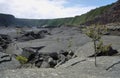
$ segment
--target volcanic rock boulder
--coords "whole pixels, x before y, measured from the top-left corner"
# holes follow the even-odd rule
[[[67,61],[75,57],[76,55],[75,56],[74,52],[70,51],[65,51],[61,50],[60,52],[47,52],[49,53],[45,52],[40,52],[39,54],[38,49],[36,50],[34,46],[34,48],[32,47],[26,47],[28,48],[24,48],[22,55],[23,56],[27,58],[28,60],[29,61],[25,64],[27,65],[27,63],[30,63],[28,64],[34,65],[39,68],[51,68],[58,67],[58,66],[63,64]],[[39,50],[42,48],[44,47],[39,47]]]
[[[20,48],[16,42],[11,42],[13,43],[10,43],[5,51],[5,53],[9,54],[13,54],[20,55],[22,52],[23,51],[22,48]]]
[[[12,41],[10,37],[10,36],[2,34],[0,34],[0,49],[1,51],[7,48],[8,47],[8,43],[9,45]]]
[[[42,30],[38,32],[32,31],[24,33],[21,37],[16,38],[18,42],[19,41],[27,41],[36,39],[40,39],[45,37],[45,35],[50,35],[50,33],[46,30]]]
[[[18,62],[20,61],[18,61],[13,57],[12,56],[5,53],[0,52],[0,71],[3,70],[10,69],[14,69],[18,68],[21,64]]]
[[[35,58],[33,57],[37,56],[39,50],[45,47],[46,46],[42,46],[38,47],[24,47],[23,49],[22,56],[23,56],[27,58],[29,59],[27,60],[31,60],[31,58]]]

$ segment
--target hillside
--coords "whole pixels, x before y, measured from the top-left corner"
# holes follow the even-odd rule
[[[87,13],[80,16],[76,16],[75,19],[74,17],[71,24],[79,25],[80,24],[84,24],[89,21],[93,20],[98,17],[107,12],[107,10],[114,4],[110,4],[112,5],[103,6],[92,10],[88,12]]]
[[[88,20],[90,21],[85,22],[85,24],[95,24],[93,23],[105,24],[109,23],[120,22],[120,0],[119,0],[115,3],[113,3],[113,4],[108,6],[108,9],[107,9],[103,11],[105,12],[100,15],[94,18],[93,20]]]
[[[72,17],[66,18],[50,19],[26,19],[14,18],[14,16],[13,15],[9,15],[9,16],[4,14],[0,14],[0,25],[3,25],[9,22],[5,22],[9,20],[10,20],[9,24],[7,25],[12,25],[10,24],[17,26],[44,26],[42,27],[49,26],[59,26],[63,25],[74,26],[80,26],[78,25],[83,24],[88,25],[97,23],[101,24],[105,24],[115,22],[119,22],[120,20],[120,1],[118,0],[117,2],[112,4],[100,7],[92,10],[86,13],[79,16]],[[6,16],[5,19],[2,17]],[[11,16],[10,18],[8,17]],[[12,18],[12,22],[11,20]]]
[[[0,26],[9,26],[13,24],[14,24],[15,18],[13,15],[5,14],[0,14]]]

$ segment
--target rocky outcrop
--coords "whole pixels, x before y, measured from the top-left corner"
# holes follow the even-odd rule
[[[36,32],[32,31],[24,33],[21,37],[17,37],[17,39],[16,37],[17,41],[27,41],[37,39],[44,38],[46,34],[47,35],[51,35],[50,34],[47,30],[42,30],[38,32]]]
[[[8,14],[0,14],[0,26],[7,26],[5,27],[12,25],[14,23],[15,19],[16,18],[12,15]]]
[[[19,60],[18,62],[15,58],[8,54],[0,52],[0,71],[3,70],[11,69],[15,69],[19,67],[20,65]]]
[[[0,49],[2,53],[6,48],[7,50],[8,44],[9,44],[13,41],[11,40],[10,36],[2,34],[0,34]]]
[[[29,65],[34,65],[39,68],[51,68],[58,67],[58,66],[63,64],[67,61],[77,56],[71,51],[64,51],[62,50],[59,52],[43,53],[45,52],[41,53],[40,52],[39,54],[38,49],[41,50],[39,49],[43,48],[43,46],[41,47],[37,47],[39,48],[35,50],[35,49],[31,47],[27,47],[23,49],[23,51],[22,56],[26,57],[28,60],[28,62],[26,64],[27,66],[29,62],[31,64]],[[25,68],[25,64],[23,65]]]
[[[109,23],[111,24],[106,24],[106,25],[108,29],[109,35],[115,35],[120,36],[120,23]]]
[[[113,3],[111,7],[107,9],[104,13],[99,16],[96,16],[96,18],[92,20],[88,21],[87,20],[84,24],[88,25],[95,24],[102,24],[115,23],[120,21],[120,1],[119,0],[115,3]]]
[[[19,55],[22,54],[22,50],[23,52],[22,48],[20,48],[16,42],[14,42],[9,44],[8,45],[8,46],[6,50],[5,49],[5,53],[10,54],[15,54]]]

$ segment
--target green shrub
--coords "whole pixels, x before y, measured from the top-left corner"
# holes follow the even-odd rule
[[[101,52],[107,54],[107,52],[109,52],[112,44],[105,45],[104,46],[103,41],[99,41],[99,43],[97,45],[97,50],[100,54]]]
[[[21,64],[25,64],[28,60],[26,57],[22,56],[18,55],[20,56],[16,56],[16,60],[18,60]]]

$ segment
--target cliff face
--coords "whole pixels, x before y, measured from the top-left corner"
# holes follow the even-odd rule
[[[120,22],[120,0],[118,0],[116,3],[112,4],[112,5],[109,9],[105,10],[107,11],[105,12],[101,15],[92,20],[85,22],[84,24],[90,25],[91,24],[96,24],[94,23],[99,24],[105,24],[109,23]]]
[[[119,22],[120,20],[120,0],[117,2],[109,9],[107,14],[104,14],[107,16],[108,20],[108,22]]]

